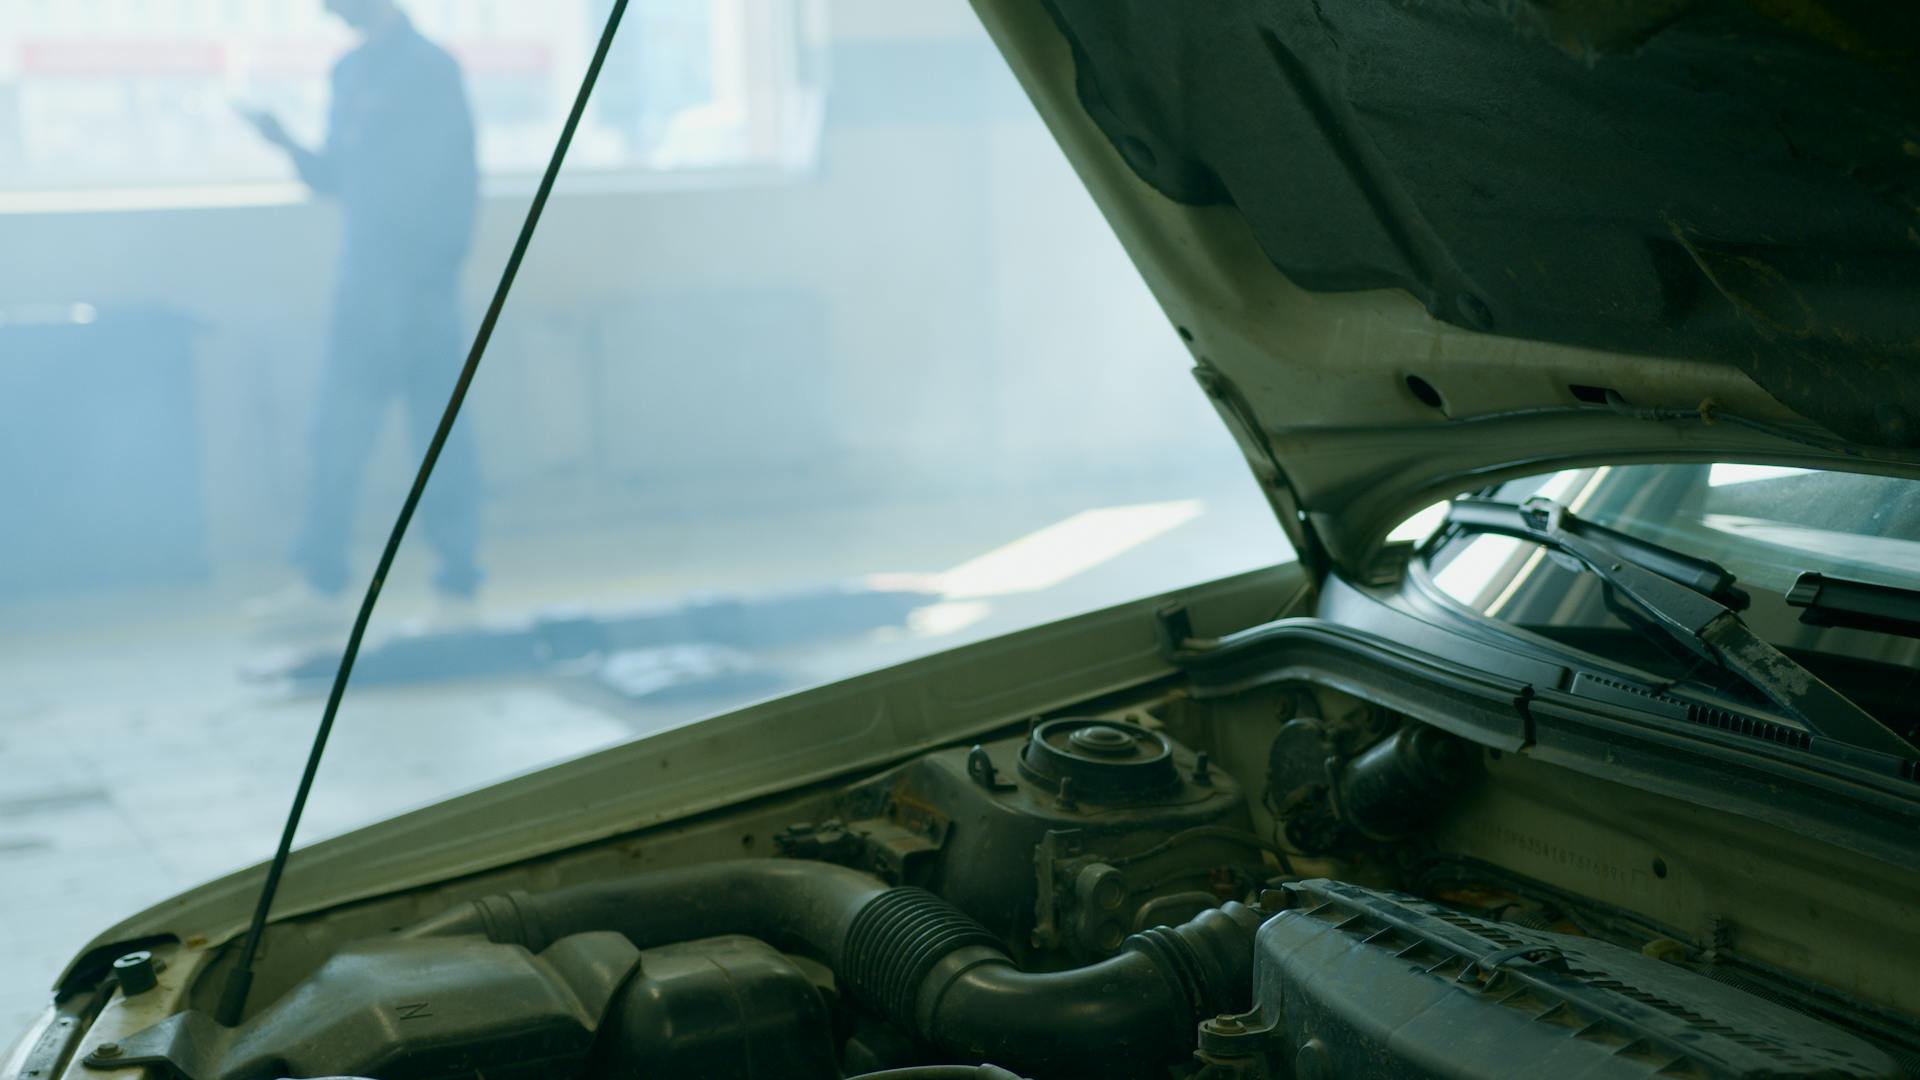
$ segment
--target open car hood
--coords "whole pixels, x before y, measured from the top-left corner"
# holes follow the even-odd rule
[[[1363,574],[1387,530],[1421,505],[1501,477],[1596,462],[1740,460],[1915,474],[1920,442],[1920,14],[1906,5],[1854,0],[974,0],[980,14],[1192,352],[1200,380],[1230,425],[1305,557]]]

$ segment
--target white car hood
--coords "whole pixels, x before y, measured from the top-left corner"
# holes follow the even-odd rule
[[[1591,463],[1732,460],[1920,474],[1920,117],[1914,19],[1897,13],[1799,19],[1795,3],[1735,16],[1669,0],[1595,5],[1428,0],[1346,5],[1300,0],[975,0],[975,7],[1191,351],[1200,377],[1305,556],[1362,576],[1390,528],[1424,504],[1505,476]]]

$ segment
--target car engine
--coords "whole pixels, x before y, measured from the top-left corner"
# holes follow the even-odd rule
[[[185,1080],[358,1077],[386,1080],[911,1076],[1035,1077],[1902,1077],[1904,1029],[1815,988],[1732,963],[1724,941],[1667,935],[1650,920],[1452,850],[1435,832],[1459,801],[1492,783],[1497,756],[1429,724],[1333,694],[1288,688],[1256,695],[1262,726],[1178,700],[1035,720],[998,738],[936,751],[810,798],[816,814],[771,833],[772,851],[471,896],[379,933],[316,930],[323,945],[284,949],[283,989],[234,1028],[212,1021],[203,985],[161,1021],[86,1053],[84,1076],[142,1067]],[[126,974],[121,994],[148,993],[148,978]]]

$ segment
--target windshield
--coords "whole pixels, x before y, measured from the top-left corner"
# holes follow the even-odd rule
[[[1813,670],[1898,732],[1920,725],[1920,707],[1910,697],[1920,686],[1920,641],[1863,630],[1806,625],[1783,595],[1804,572],[1904,587],[1920,587],[1920,482],[1878,476],[1752,464],[1721,463],[1708,465],[1635,465],[1564,471],[1520,479],[1475,494],[1512,503],[1543,495],[1565,505],[1582,519],[1719,564],[1736,575],[1752,602],[1740,615],[1758,634]],[[1725,678],[1659,635],[1646,633],[1622,618],[1605,584],[1555,558],[1536,542],[1505,536],[1440,531],[1429,546],[1425,562],[1434,584],[1450,598],[1488,616],[1667,679],[1695,680],[1739,697],[1751,697],[1751,689]]]
[[[298,838],[302,844],[454,793],[762,699],[1052,620],[1287,560],[1287,543],[1190,371],[1192,360],[964,1],[635,0],[471,395],[385,590]],[[0,1029],[21,1024],[78,945],[141,907],[271,854],[357,600],[517,230],[611,0],[254,0],[118,3],[25,0],[0,19],[0,502]]]

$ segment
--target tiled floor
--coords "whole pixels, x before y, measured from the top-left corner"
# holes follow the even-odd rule
[[[0,930],[0,1046],[44,1001],[45,987],[79,945],[119,917],[270,853],[319,710],[319,698],[246,682],[237,675],[264,647],[239,610],[253,581],[237,579],[191,594],[118,595],[9,609],[0,625]],[[670,527],[523,539],[494,546],[495,581],[485,613],[494,618],[561,604],[611,608],[697,591],[747,593],[835,580],[856,572],[952,567],[1096,503],[1083,496],[985,512],[967,506],[803,514],[743,523],[691,547]],[[494,680],[364,689],[350,694],[303,826],[303,838],[319,837],[734,704],[721,697],[642,708],[547,679]],[[1021,590],[974,602],[967,619],[787,650],[769,660],[795,685],[835,678],[977,637],[1260,565],[1285,549],[1247,483],[1204,501],[1198,516],[1059,581],[1042,575]],[[421,575],[404,560],[377,635],[421,609],[424,599],[404,586]]]

